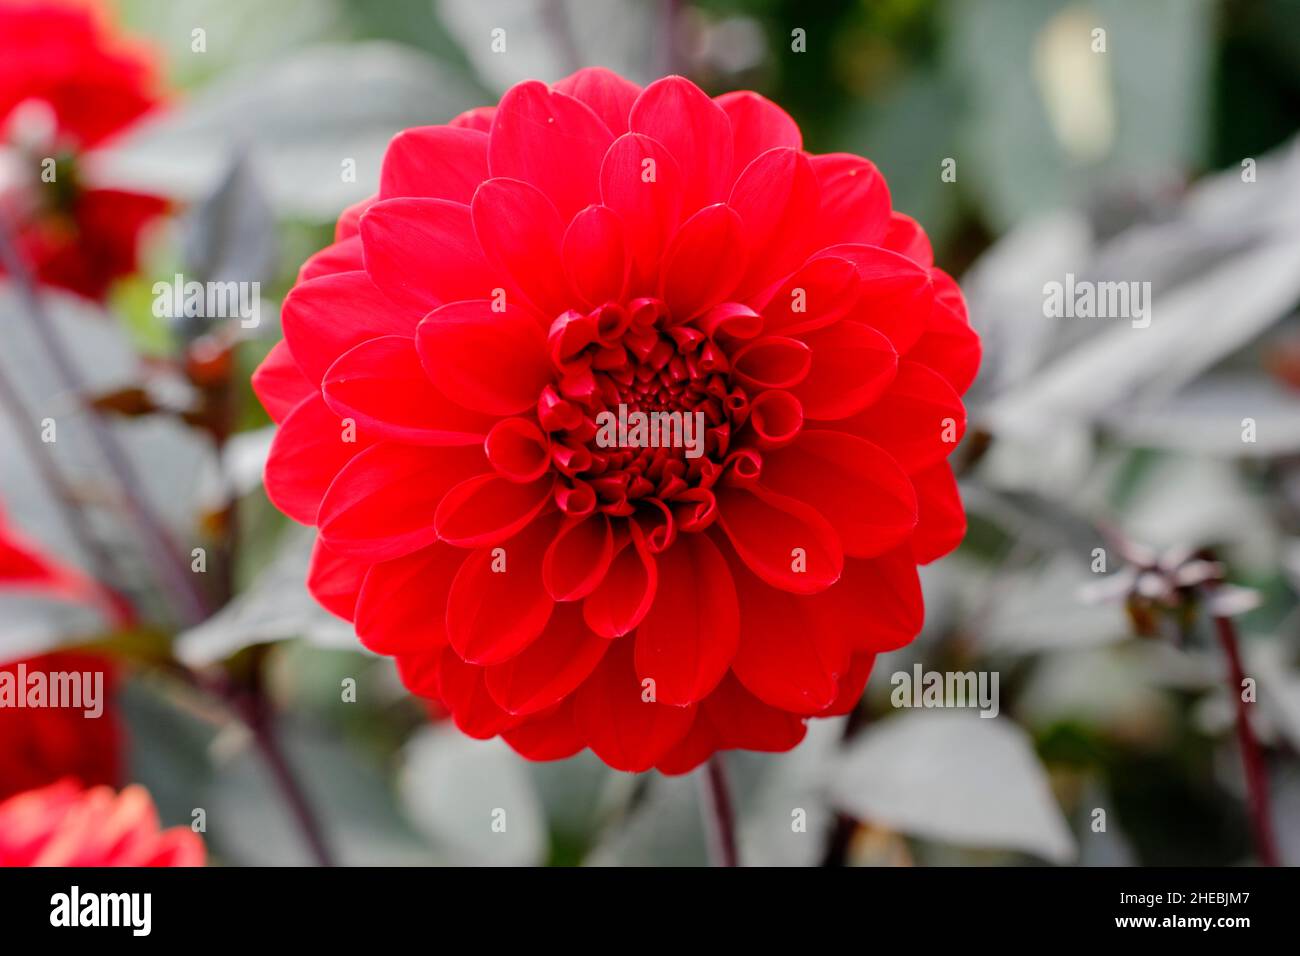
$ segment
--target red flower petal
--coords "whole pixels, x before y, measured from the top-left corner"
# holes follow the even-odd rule
[[[602,160],[614,137],[608,128],[588,106],[573,97],[533,80],[513,86],[503,97],[498,107],[490,135],[489,166],[492,175],[522,180],[535,186],[548,196],[566,222],[580,209],[598,200],[599,174]]]
[[[341,355],[362,342],[384,335],[412,335],[421,316],[393,303],[374,285],[364,271],[351,271],[326,276],[295,286],[284,301],[281,317],[286,345],[308,381],[319,383],[328,369]]]
[[[475,194],[471,209],[476,234],[489,259],[501,267],[530,301],[543,315],[552,316],[564,311],[570,304],[560,256],[564,227],[554,206],[546,196],[533,186],[518,180],[495,178],[484,182]]]
[[[974,380],[980,363],[982,350],[979,338],[969,324],[965,303],[956,283],[945,273],[937,269],[932,271],[936,293],[935,303],[930,322],[921,338],[908,353],[908,358],[931,368],[943,376],[958,394],[963,394]]]
[[[464,550],[440,542],[402,557],[373,565],[363,582],[356,606],[356,627],[358,636],[364,646],[375,653],[391,655],[438,651],[447,644],[444,612],[452,581],[466,558]]]
[[[876,403],[854,416],[837,421],[833,428],[863,437],[881,446],[911,475],[942,461],[953,451],[964,434],[966,423],[965,411],[958,396],[943,378],[923,365],[905,359],[900,362],[897,377]]]
[[[707,204],[722,202],[726,197],[732,180],[733,146],[731,125],[726,113],[694,84],[679,75],[660,79],[646,87],[633,105],[630,113],[629,128],[632,132],[646,134],[664,145],[675,158],[682,173],[684,189],[683,213],[688,216]]]
[[[362,243],[359,235],[354,235],[348,238],[338,241],[309,257],[300,269],[296,279],[297,283],[301,284],[323,276],[342,272],[355,271],[363,269],[363,256]]]
[[[479,184],[488,177],[487,153],[488,135],[481,131],[450,126],[427,126],[407,129],[395,136],[388,146],[382,164],[379,197],[383,200],[402,197],[422,197],[448,200],[467,205]]]
[[[313,546],[306,582],[310,592],[322,606],[337,616],[349,621],[353,620],[359,592],[371,565],[334,552],[322,543],[318,537]]]
[[[727,298],[744,274],[746,259],[746,247],[742,223],[734,211],[722,204],[707,206],[687,220],[678,230],[665,254],[661,284],[662,296],[674,318],[680,322],[698,315]]]
[[[845,243],[880,245],[889,230],[891,200],[887,184],[874,164],[867,159],[849,154],[835,153],[810,157],[820,187],[821,205],[819,246]]]
[[[901,253],[924,268],[929,269],[933,266],[934,256],[930,241],[916,219],[896,211],[891,214],[889,227],[881,244],[886,248]]]
[[[622,223],[617,214],[609,206],[593,205],[580,212],[569,225],[562,242],[564,272],[570,287],[584,305],[591,308],[620,299],[626,287],[630,264]]]
[[[439,538],[457,546],[477,548],[497,544],[516,534],[530,523],[551,499],[555,479],[549,475],[534,482],[518,483],[493,473],[469,478],[448,491],[438,508],[433,521]]]
[[[767,150],[778,147],[802,148],[802,136],[797,124],[786,112],[770,100],[752,91],[735,91],[718,96],[714,100],[728,116],[733,134],[733,158],[732,177],[733,181],[749,163]]]
[[[505,663],[486,668],[487,690],[502,708],[513,714],[533,714],[550,707],[572,694],[594,670],[612,643],[590,631],[582,620],[579,606],[571,603],[556,606],[554,614],[542,635],[524,650]]]
[[[567,94],[584,103],[598,116],[616,137],[628,131],[628,120],[632,105],[641,92],[641,88],[635,84],[602,67],[590,67],[581,69],[552,85],[552,89]]]
[[[607,572],[599,584],[584,601],[584,619],[595,632],[608,638],[624,635],[634,629],[647,614],[654,600],[657,589],[658,573],[656,560],[649,551],[639,526],[634,522],[629,524],[630,535],[619,546]]]
[[[748,488],[723,488],[718,492],[719,522],[739,556],[754,574],[775,588],[798,594],[811,594],[829,587],[839,578],[843,563],[842,547],[834,528],[812,506],[758,487]]]
[[[577,518],[569,518],[557,533],[544,558],[542,571],[544,584],[556,601],[575,601],[590,594],[604,579],[614,556],[614,533],[609,519],[605,514],[594,513]]]
[[[513,417],[499,420],[492,428],[483,444],[490,463],[499,474],[515,482],[526,483],[538,480],[549,470],[551,463],[551,450],[549,442],[536,423],[528,419]]]
[[[648,291],[657,287],[659,266],[668,244],[682,220],[682,175],[677,162],[667,148],[650,137],[626,133],[613,143],[604,158],[600,174],[601,194],[604,204],[614,210],[622,220],[629,254],[632,261],[636,291]]]
[[[285,341],[281,340],[274,345],[252,375],[251,382],[253,390],[273,421],[280,423],[294,407],[316,389],[303,374],[291,354]]]
[[[464,407],[491,415],[511,415],[534,407],[544,386],[551,380],[551,369],[547,353],[545,333],[536,312],[511,302],[501,311],[494,311],[489,301],[456,302],[434,310],[417,328],[417,345],[422,363],[436,387]]]
[[[499,707],[486,689],[485,668],[464,663],[449,646],[444,649],[439,666],[439,696],[451,713],[456,726],[469,736],[479,739],[488,739],[516,725],[520,720]]]
[[[443,303],[467,299],[489,298],[506,283],[487,261],[473,229],[469,205],[440,199],[398,198],[377,202],[360,221],[366,269],[374,283],[393,301],[423,314]]]
[[[857,437],[833,431],[804,431],[786,448],[765,454],[760,482],[777,493],[810,504],[833,525],[847,555],[866,558],[882,554],[909,538],[917,524],[917,498],[910,480],[894,460],[882,449]]]
[[[782,283],[762,309],[765,330],[771,334],[797,335],[830,325],[844,316],[856,303],[860,294],[856,267],[849,260],[833,257],[812,259]]]
[[[653,605],[636,632],[635,663],[638,677],[654,679],[659,702],[683,707],[705,698],[726,672],[739,643],[739,615],[734,584],[724,558],[706,534],[686,534],[658,558],[659,585]]]
[[[918,501],[919,521],[911,542],[917,562],[926,564],[953,551],[963,541],[967,525],[958,487],[951,466],[945,461],[912,475]]]
[[[857,651],[888,651],[907,645],[920,631],[924,622],[924,604],[914,556],[910,545],[904,544],[881,556],[865,560],[848,559],[845,563],[844,575],[836,586],[810,599],[809,615],[818,631]]]
[[[457,128],[471,129],[485,132],[489,132],[496,113],[496,106],[486,106],[469,109],[459,114],[450,121],[448,125]]]
[[[689,730],[696,714],[696,707],[675,707],[643,699],[643,687],[636,674],[633,664],[633,640],[620,640],[613,644],[595,671],[575,695],[574,722],[590,748],[606,763],[618,770],[638,772],[652,768]]]
[[[527,759],[537,761],[557,760],[572,756],[584,748],[584,743],[574,724],[572,702],[570,698],[552,710],[526,719],[517,726],[502,732],[502,737],[514,750]]]
[[[741,218],[750,254],[749,269],[741,285],[741,299],[746,293],[765,288],[798,267],[812,249],[819,199],[816,179],[807,157],[796,149],[776,148],[761,154],[742,171],[731,192],[727,203]]]
[[[268,497],[277,508],[298,522],[309,525],[316,525],[319,506],[330,484],[347,463],[371,445],[373,440],[362,431],[347,425],[327,406],[319,395],[313,395],[298,405],[284,420],[272,441],[265,469],[264,484]]]
[[[895,379],[899,358],[888,339],[881,333],[859,322],[845,320],[802,336],[811,350],[812,365],[807,377],[792,389],[803,405],[805,417],[816,420],[833,420],[843,418],[862,410],[878,399]]]
[[[339,473],[322,499],[318,517],[322,537],[332,549],[374,562],[386,561],[428,546],[438,538],[433,519],[440,503],[451,488],[487,467],[481,448],[425,448],[382,442],[358,454]]]
[[[859,298],[848,317],[876,328],[888,337],[898,353],[902,356],[916,343],[929,324],[934,302],[934,289],[928,272],[904,256],[879,247],[859,245],[842,245],[827,248],[816,254],[814,258],[833,256],[848,259],[854,263],[861,283]]]
[[[839,687],[836,699],[823,710],[818,712],[817,716],[822,717],[840,716],[850,713],[857,707],[870,675],[876,657],[874,653],[852,655],[848,671],[839,679]]]
[[[369,436],[427,445],[468,445],[481,443],[493,424],[491,417],[467,410],[449,400],[431,384],[421,364],[413,337],[386,336],[361,343],[340,357],[330,368],[322,382],[325,402],[341,418],[352,417]]]
[[[702,705],[698,722],[706,721],[713,727],[720,747],[772,752],[787,751],[801,742],[806,733],[806,720],[799,715],[767,704],[749,692],[733,674],[729,673]]]

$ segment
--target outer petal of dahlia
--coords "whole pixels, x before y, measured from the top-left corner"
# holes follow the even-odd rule
[[[860,322],[845,320],[799,336],[811,349],[812,365],[806,378],[791,389],[801,402],[806,417],[815,420],[835,420],[849,416],[868,407],[885,392],[897,374],[898,356],[889,340],[880,332]]]
[[[565,228],[553,203],[537,188],[519,180],[495,178],[483,182],[475,193],[471,205],[472,220],[479,242],[491,261],[503,269],[532,304],[545,316],[558,315],[572,305],[561,261],[561,245]]]
[[[951,467],[945,460],[911,476],[918,498],[919,521],[911,542],[917,561],[926,564],[954,550],[964,538],[967,525],[958,487]]]
[[[512,714],[523,715],[539,714],[569,697],[593,672],[611,645],[610,641],[594,633],[584,624],[578,604],[559,604],[541,636],[520,653],[503,663],[487,667],[485,674],[487,689],[498,705]]]
[[[337,616],[349,621],[353,620],[360,590],[370,568],[369,564],[334,552],[317,539],[313,547],[307,577],[307,586],[310,592],[322,606]]]
[[[446,606],[446,629],[451,646],[465,662],[486,666],[501,664],[514,658],[542,635],[551,616],[555,603],[542,584],[542,558],[557,529],[559,517],[548,517],[535,523],[507,541],[502,549],[482,547],[467,556],[452,583]]]
[[[477,130],[485,133],[489,131],[496,113],[496,106],[486,106],[469,109],[463,112],[451,120],[448,125],[453,127]]]
[[[958,394],[963,394],[974,380],[980,363],[982,350],[979,338],[970,325],[964,300],[954,280],[941,270],[935,269],[932,273],[936,292],[935,305],[930,322],[921,338],[908,353],[908,358],[928,366],[943,376]]]
[[[782,283],[774,288],[771,298],[760,306],[764,321],[764,331],[773,335],[798,336],[831,325],[845,316],[858,301],[860,290],[856,267],[848,259],[826,256],[811,260],[793,273]]]
[[[861,283],[859,299],[847,317],[876,328],[888,337],[898,353],[902,356],[917,342],[928,326],[934,305],[934,290],[929,272],[901,254],[878,247],[862,245],[839,245],[824,249],[814,255],[814,259],[830,256],[848,259],[854,263]]]
[[[752,91],[735,91],[718,96],[714,100],[729,117],[733,138],[733,155],[732,182],[749,163],[768,150],[779,147],[802,149],[802,137],[798,125],[786,112],[770,100]]]
[[[282,323],[287,347],[306,378],[313,383],[319,383],[330,366],[348,350],[370,339],[388,335],[412,336],[421,314],[396,305],[380,292],[364,271],[350,271],[328,275],[296,285],[285,299],[282,310]]]
[[[292,410],[281,424],[272,442],[265,467],[264,484],[268,497],[275,506],[299,523],[316,525],[318,509],[328,487],[345,465],[374,442],[362,431],[348,428],[317,394],[312,394]]]
[[[335,230],[335,243],[340,242],[359,235],[361,216],[379,199],[376,194],[345,207],[336,223]]]
[[[821,209],[817,247],[848,243],[880,245],[887,235],[890,225],[891,199],[886,181],[871,161],[851,154],[835,153],[810,157],[820,187]]]
[[[661,294],[672,315],[680,321],[701,314],[729,297],[744,274],[747,260],[747,245],[741,220],[734,211],[723,203],[703,208],[684,223],[673,238],[665,255],[661,285]]]
[[[503,97],[498,107],[490,134],[489,165],[492,176],[518,179],[535,186],[550,198],[565,222],[583,207],[598,201],[599,173],[602,160],[614,137],[604,122],[585,104],[563,92],[549,89],[539,81],[526,81],[511,88]]]
[[[413,337],[389,335],[368,340],[352,348],[331,365],[322,382],[324,400],[340,419],[350,418],[368,435],[378,439],[391,439],[413,444],[442,445],[482,444],[495,421],[492,417],[468,410],[450,400],[431,383],[421,363]]]
[[[567,758],[582,750],[585,744],[578,732],[573,719],[573,705],[571,697],[549,711],[528,718],[515,727],[504,731],[501,736],[517,752],[527,759],[538,761],[547,761]]]
[[[440,610],[446,607],[451,585],[466,556],[463,550],[438,541],[428,547],[399,558],[373,565],[364,578],[356,604],[355,619],[357,634],[363,645],[375,653],[393,655],[428,653],[441,650],[447,643],[445,616]]]
[[[323,276],[341,272],[357,271],[363,269],[363,255],[360,235],[352,235],[347,238],[339,240],[308,258],[298,272],[296,283],[301,284]]]
[[[395,657],[398,675],[402,683],[410,693],[442,705],[441,672],[445,655],[448,651],[445,645],[434,649],[422,648],[408,652],[397,653]],[[455,658],[454,652],[450,657]]]
[[[928,237],[918,222],[905,214],[895,211],[891,215],[889,228],[881,244],[886,248],[899,252],[926,269],[932,268],[934,260],[933,251]]]
[[[274,345],[252,375],[251,382],[253,390],[272,419],[277,423],[282,422],[289,412],[305,398],[316,391],[315,387],[302,373],[289,350],[286,342],[282,340]]]
[[[635,639],[635,664],[638,677],[655,681],[657,699],[666,705],[687,706],[705,698],[725,675],[739,644],[739,612],[734,584],[724,557],[706,534],[686,534],[657,558],[659,585],[652,607],[638,628]]]
[[[834,429],[860,436],[879,445],[892,455],[910,476],[946,459],[964,434],[966,423],[965,410],[958,395],[939,374],[918,363],[905,359],[900,362],[897,376],[878,401],[860,413],[832,424]]]
[[[445,448],[425,448],[381,442],[361,452],[345,465],[328,488],[320,504],[318,522],[323,540],[334,550],[376,563],[401,556],[431,545],[438,538],[433,519],[444,496],[453,487],[487,467],[481,449],[469,447]]]
[[[888,453],[868,441],[836,431],[803,431],[788,447],[765,454],[760,483],[781,495],[802,501],[816,509],[834,528],[847,555],[860,558],[878,556],[910,538],[918,522],[917,496],[906,474]]]
[[[602,67],[591,67],[581,69],[552,85],[552,89],[566,94],[586,104],[605,124],[615,137],[628,132],[628,119],[633,104],[641,92],[639,86]]]
[[[570,289],[587,308],[593,308],[607,302],[619,301],[626,288],[631,264],[623,225],[617,213],[606,205],[592,205],[577,214],[566,229],[562,242],[563,269]]]
[[[750,252],[749,268],[737,296],[743,300],[788,275],[798,267],[813,249],[819,202],[819,188],[808,158],[795,148],[780,147],[761,154],[741,172],[730,193],[728,204],[741,218]]]
[[[720,748],[714,728],[703,717],[702,713],[698,713],[696,719],[685,736],[655,764],[655,769],[668,776],[675,776],[690,772],[709,759]]]
[[[880,652],[897,649],[909,643],[920,631],[924,622],[924,604],[913,551],[907,543],[881,556],[866,560],[852,559],[846,560],[844,576],[836,586],[810,599],[809,614],[817,629],[833,636],[854,652]]]
[[[607,571],[599,583],[585,599],[583,607],[584,619],[593,631],[607,638],[619,637],[635,629],[650,610],[656,595],[658,583],[657,561],[651,553],[639,526],[634,522],[629,524],[630,533],[615,545],[616,551]]]
[[[621,136],[611,145],[603,160],[600,175],[600,191],[603,203],[618,214],[623,223],[625,239],[632,262],[632,280],[637,291],[652,291],[659,278],[659,268],[664,252],[682,220],[684,183],[679,165],[667,148],[652,137],[630,133]]]
[[[815,713],[829,706],[837,697],[840,677],[848,671],[849,651],[840,635],[814,625],[810,600],[770,587],[751,573],[733,557],[730,561],[740,603],[742,639],[731,670],[747,690],[766,704],[797,714]]]
[[[683,176],[683,213],[688,216],[703,206],[724,201],[730,189],[733,176],[733,135],[727,113],[690,81],[680,76],[669,76],[656,81],[645,88],[632,106],[628,128],[633,132],[646,134],[662,143],[675,158]]]
[[[839,691],[835,700],[826,708],[818,713],[817,717],[831,717],[844,715],[853,711],[858,704],[870,675],[875,659],[875,653],[853,654],[847,673],[842,676],[839,682]]]
[[[521,719],[510,714],[498,706],[486,689],[485,668],[464,663],[449,646],[444,649],[439,666],[439,697],[450,711],[456,725],[468,735],[480,739],[491,738],[520,723]]]
[[[379,196],[381,200],[404,197],[421,197],[446,200],[468,205],[477,188],[488,176],[487,154],[488,136],[483,131],[450,126],[428,126],[408,129],[396,135],[388,146],[382,164]]]
[[[441,304],[466,299],[492,298],[493,290],[501,286],[497,271],[489,264],[474,233],[469,205],[442,199],[396,198],[376,202],[361,219],[361,235],[366,269],[375,285],[392,301],[422,315]]]
[[[748,488],[728,487],[717,492],[719,523],[743,564],[771,587],[795,594],[812,594],[830,587],[840,576],[844,560],[841,542],[833,526],[811,505],[758,486]]]
[[[589,595],[604,579],[614,557],[615,534],[609,518],[600,512],[567,519],[546,551],[542,568],[543,581],[549,593],[558,601],[575,601]]]
[[[806,379],[813,366],[813,352],[806,343],[798,339],[776,336],[765,336],[746,343],[731,357],[733,373],[736,380],[753,391],[765,389],[792,389]]]
[[[620,640],[614,642],[597,668],[577,692],[574,702],[574,722],[587,744],[604,762],[616,769],[632,772],[644,771],[654,766],[687,734],[696,716],[696,707],[675,707],[642,698],[650,693],[637,677],[633,662],[633,640]]]
[[[545,331],[539,314],[521,304],[509,302],[502,311],[494,311],[489,300],[455,302],[435,310],[418,325],[416,342],[424,368],[438,389],[465,408],[495,416],[517,414],[535,406],[552,373],[547,352]]]
[[[729,673],[701,706],[701,716],[714,728],[720,748],[743,749],[770,752],[782,752],[790,749],[801,742],[806,733],[806,720],[801,716],[766,704],[749,692],[733,674]]]

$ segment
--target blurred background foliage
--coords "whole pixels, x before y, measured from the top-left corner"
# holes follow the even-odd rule
[[[1241,620],[1248,673],[1259,682],[1256,727],[1266,746],[1282,858],[1300,865],[1300,323],[1300,0],[699,0],[118,0],[124,27],[155,45],[174,93],[173,106],[98,161],[103,179],[176,197],[178,214],[152,241],[145,273],[116,290],[114,327],[71,299],[50,305],[91,386],[107,395],[143,388],[153,401],[112,424],[140,461],[147,492],[181,540],[238,541],[216,558],[218,614],[183,632],[101,635],[83,611],[5,597],[4,657],[87,641],[136,661],[122,696],[131,736],[132,776],[152,788],[168,822],[188,822],[192,806],[207,807],[213,856],[226,864],[307,862],[310,858],[242,727],[159,665],[168,658],[256,683],[281,714],[291,760],[322,813],[335,855],[347,863],[702,864],[706,853],[694,779],[615,775],[588,754],[550,766],[525,764],[500,743],[467,741],[406,696],[388,662],[361,654],[349,627],[320,611],[301,586],[311,540],[271,509],[259,485],[270,425],[247,386],[248,375],[279,335],[273,311],[305,257],[329,241],[337,212],[373,191],[386,141],[402,127],[441,122],[529,76],[553,81],[580,65],[603,64],[641,82],[676,70],[713,92],[753,87],[789,109],[813,151],[852,151],[874,159],[888,178],[895,205],[926,226],[940,265],[960,278],[987,355],[969,402],[972,431],[957,455],[972,530],[959,553],[923,571],[928,623],[914,645],[880,659],[861,709],[850,721],[815,722],[804,745],[788,755],[731,754],[746,862],[1236,864],[1252,856],[1225,664],[1199,617],[1174,640],[1134,638],[1124,605],[1083,602],[1098,546],[1115,574],[1122,566],[1103,529],[1158,547],[1211,548],[1262,602]],[[263,281],[264,321],[258,330],[192,328],[153,317],[151,285],[176,273]],[[996,670],[1001,676],[1001,717],[891,708],[889,676],[920,661],[927,670]],[[1065,275],[1153,282],[1153,324],[1044,318],[1043,285]],[[3,429],[6,462],[0,494],[27,531],[70,560],[82,558]],[[166,619],[161,599],[148,590],[111,503],[100,502],[95,525],[116,550],[118,583]],[[221,362],[234,363],[221,427],[196,430],[179,414]],[[16,374],[40,408],[60,403],[28,342],[7,350]],[[93,492],[95,465],[61,437],[59,453]],[[509,833],[491,833],[484,807],[507,809]],[[491,52],[492,28],[507,30],[507,54]],[[355,679],[358,703],[340,705],[340,686]],[[1257,421],[1258,442],[1241,442],[1244,417]],[[1096,27],[1107,31],[1104,55],[1089,47]],[[194,29],[205,30],[206,52],[191,52]],[[346,159],[356,160],[356,182],[339,176]],[[944,160],[956,160],[955,182],[940,178]],[[791,51],[794,30],[804,30],[806,52]]]

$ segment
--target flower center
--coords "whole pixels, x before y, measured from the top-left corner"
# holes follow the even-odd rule
[[[600,510],[612,515],[631,515],[643,504],[666,510],[676,502],[712,503],[708,490],[720,477],[734,431],[744,420],[747,404],[744,392],[730,384],[728,356],[704,332],[690,324],[674,323],[661,300],[643,297],[625,305],[609,304],[586,314],[568,311],[553,322],[548,343],[557,378],[542,396],[539,418],[552,443],[553,459],[569,491],[558,496],[562,507],[569,511]]]

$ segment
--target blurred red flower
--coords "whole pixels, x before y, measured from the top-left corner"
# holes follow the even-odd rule
[[[96,718],[86,717],[85,708],[63,707],[0,707],[0,799],[70,777],[84,785],[119,784],[123,734],[112,701],[116,675],[110,659],[94,654],[63,652],[0,665],[0,673],[16,683],[22,666],[24,674],[103,673],[103,713]]]
[[[200,836],[185,826],[161,830],[156,808],[144,787],[130,786],[116,794],[110,787],[81,788],[71,781],[62,781],[44,788],[25,792],[0,802],[0,866],[180,867],[204,865],[206,852]]]
[[[83,181],[81,159],[86,151],[105,144],[158,104],[153,58],[147,50],[111,32],[98,4],[68,0],[0,0],[0,213],[17,232],[20,251],[40,282],[64,288],[93,299],[102,299],[114,279],[136,270],[138,241],[144,228],[167,208],[159,197],[96,187]],[[47,160],[54,160],[55,178],[48,181]]]
[[[395,658],[410,690],[442,701],[464,733],[501,737],[534,760],[564,757],[586,746],[616,769],[685,772],[719,749],[789,750],[803,738],[807,717],[843,714],[857,703],[876,653],[906,644],[921,628],[923,609],[916,567],[952,550],[964,536],[965,518],[947,458],[966,423],[960,396],[974,377],[981,353],[955,282],[934,266],[928,238],[914,220],[892,210],[886,183],[872,162],[852,155],[805,153],[797,124],[776,105],[749,91],[710,98],[685,79],[670,76],[642,89],[607,71],[590,68],[552,86],[527,81],[508,90],[499,105],[396,136],[383,162],[379,195],[343,213],[334,244],[307,261],[283,309],[284,337],[253,377],[260,399],[280,425],[265,472],[268,495],[288,515],[320,530],[308,584],[322,605],[354,622],[363,645]],[[670,415],[657,443],[632,415]]]

